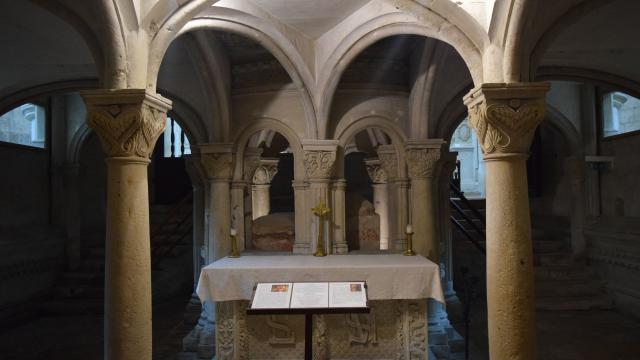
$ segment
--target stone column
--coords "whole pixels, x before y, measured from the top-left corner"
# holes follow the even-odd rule
[[[185,168],[192,184],[193,200],[193,250],[192,248],[194,275],[194,293],[198,282],[200,271],[203,265],[201,253],[201,249],[204,244],[205,233],[204,224],[204,217],[205,213],[204,208],[205,201],[203,185],[203,180],[204,176],[200,164],[200,158],[199,154],[183,155],[185,162]]]
[[[103,90],[85,91],[81,93],[87,107],[87,124],[99,137],[106,155],[107,169],[107,217],[106,222],[104,358],[122,360],[151,360],[152,352],[151,275],[150,252],[149,208],[147,168],[156,140],[165,128],[166,114],[171,105],[170,101],[143,89]]]
[[[294,209],[295,242],[293,248],[293,252],[299,254],[307,254],[312,253],[311,241],[308,221],[310,220],[307,212],[311,212],[312,206],[307,206],[307,201],[308,183],[304,181],[296,180],[292,181],[294,193],[294,203],[295,211]]]
[[[337,254],[344,254],[348,253],[348,247],[346,239],[346,216],[345,211],[346,201],[345,197],[346,185],[346,179],[339,179],[334,181],[332,191],[333,197],[332,201],[333,205],[333,210],[331,218],[333,219],[333,225],[332,223],[334,240],[333,247],[333,252]]]
[[[373,192],[373,200],[375,212],[379,215],[380,223],[379,236],[380,234],[380,250],[389,250],[389,216],[388,205],[389,201],[387,179],[387,175],[382,167],[379,159],[370,159],[365,161],[366,168],[369,176],[372,182]]]
[[[209,233],[207,246],[208,252],[206,260],[207,264],[211,263],[227,255],[230,249],[231,200],[230,193],[230,184],[233,168],[233,160],[232,144],[220,143],[214,143],[210,144],[200,145],[201,161],[206,176],[209,182],[209,210],[208,229]]]
[[[403,182],[399,180],[399,161],[397,151],[393,145],[383,145],[378,147],[378,156],[381,166],[387,177],[387,187],[388,199],[387,208],[389,216],[388,219],[389,249],[403,250],[406,243],[406,235],[400,236],[400,232],[404,233],[406,223],[402,226],[402,217],[399,209],[401,206],[400,195],[401,193],[399,184]]]
[[[74,163],[72,164],[65,164],[63,168],[64,175],[64,187],[65,203],[64,201],[66,236],[65,247],[66,263],[69,269],[76,269],[80,263],[82,250],[81,231],[82,226],[80,210],[79,179],[79,164]]]
[[[238,241],[243,243],[244,250],[253,248],[252,239],[252,224],[254,219],[253,214],[253,197],[251,184],[252,184],[256,170],[260,164],[260,159],[263,149],[253,147],[249,147],[244,151],[243,172],[243,180],[246,186],[243,188],[242,209],[242,239],[238,238]],[[241,235],[239,231],[237,235]],[[238,218],[236,221],[240,221]]]
[[[526,161],[535,130],[545,115],[545,95],[549,88],[548,83],[511,83],[507,84],[484,84],[470,92],[465,98],[465,103],[468,107],[470,123],[476,132],[483,151],[486,165],[486,228],[487,298],[490,359],[495,360],[519,359],[523,360],[536,359],[535,298],[531,231],[526,170]]]
[[[235,229],[237,234],[236,239],[239,251],[245,251],[245,225],[244,216],[245,212],[244,207],[245,201],[244,201],[247,190],[247,182],[243,180],[235,180],[231,182],[231,189],[230,193],[231,199],[231,218],[230,227]]]
[[[434,178],[436,174],[436,167],[441,156],[444,141],[440,139],[432,139],[434,140],[412,141],[407,143],[405,151],[408,170],[411,183],[411,222],[413,226],[414,236],[413,249],[438,265],[440,260],[439,239],[437,231],[437,217]]]
[[[338,142],[333,140],[303,140],[304,164],[309,185],[308,194],[308,209],[303,210],[309,219],[308,224],[312,224],[310,233],[311,237],[311,253],[315,250],[319,228],[319,218],[312,215],[311,209],[320,203],[324,203],[333,213],[335,210],[331,202],[330,191],[330,180],[335,162]],[[330,254],[333,247],[331,236],[330,225],[324,233],[324,237],[325,253]]]
[[[270,212],[270,190],[271,182],[276,174],[278,169],[278,159],[268,159],[260,159],[259,165],[255,171],[251,181],[253,182],[252,189],[252,212],[254,220],[260,217],[268,215]]]
[[[584,187],[585,169],[586,165],[583,157],[569,157],[565,159],[565,173],[570,177],[571,195],[571,213],[570,217],[571,231],[571,241],[572,257],[577,261],[581,261],[585,259],[586,243],[584,235],[585,205]]]

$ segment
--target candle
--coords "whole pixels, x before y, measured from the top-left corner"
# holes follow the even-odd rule
[[[411,224],[407,224],[406,229],[406,233],[413,233],[412,226]]]
[[[236,236],[237,234],[237,233],[236,229],[232,228],[231,227],[230,234],[232,236]]]

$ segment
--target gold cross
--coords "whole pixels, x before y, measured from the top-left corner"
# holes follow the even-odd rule
[[[317,207],[312,208],[313,213],[317,216],[322,217],[323,217],[330,212],[330,210],[323,201],[316,206]]]

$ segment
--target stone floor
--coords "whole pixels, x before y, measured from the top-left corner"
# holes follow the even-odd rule
[[[640,320],[609,310],[567,311],[547,311],[537,310],[537,332],[538,350],[537,359],[545,360],[640,360]],[[489,360],[487,338],[486,311],[481,303],[473,310],[474,316],[471,328],[470,360]],[[463,329],[459,324],[459,319],[454,319],[461,333],[464,337]]]
[[[593,310],[589,311],[557,312],[538,311],[538,359],[551,360],[640,360],[640,321],[622,315],[614,311]],[[71,316],[69,317],[46,317],[34,320],[16,328],[0,333],[0,360],[82,360],[102,358],[102,318],[94,316]],[[182,325],[183,312],[188,299],[176,299],[154,307],[154,360],[173,360],[180,347],[180,342],[187,330]],[[487,360],[486,320],[481,306],[476,310],[472,327],[472,342],[470,360]]]

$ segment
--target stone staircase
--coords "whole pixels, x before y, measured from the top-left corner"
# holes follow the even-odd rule
[[[89,247],[79,265],[76,269],[65,271],[54,288],[51,299],[43,303],[40,309],[41,314],[47,316],[65,316],[94,314],[99,316],[104,310],[104,262],[105,258],[104,235],[90,242],[94,244]],[[192,238],[189,231],[192,227],[191,210],[190,202],[175,218],[166,222],[167,217],[172,210],[172,206],[151,206],[150,211],[150,217],[151,229],[164,222],[166,224],[164,228],[176,231],[165,236],[169,230],[160,236],[152,237],[152,277],[154,283],[161,282],[164,289],[169,288],[170,279],[176,272],[176,266],[181,266],[184,256],[191,256],[191,244]],[[188,218],[187,222],[178,223],[181,218]],[[158,262],[159,256],[163,256],[162,260]],[[154,292],[154,301],[158,296]],[[187,269],[191,269],[190,264]],[[184,235],[189,232],[188,236]]]

